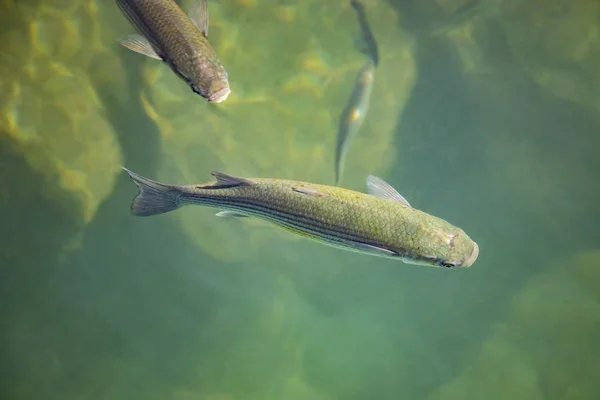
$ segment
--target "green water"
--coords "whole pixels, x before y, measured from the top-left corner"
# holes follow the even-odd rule
[[[480,246],[480,257],[470,270],[446,270],[422,267],[341,251],[298,238],[262,223],[215,218],[213,210],[187,208],[155,218],[132,218],[128,207],[137,190],[118,165],[123,165],[146,176],[178,183],[204,182],[213,168],[238,175],[286,178],[331,184],[337,120],[363,58],[352,46],[357,23],[346,1],[210,1],[210,38],[229,73],[233,93],[221,106],[208,106],[161,64],[121,49],[114,40],[133,31],[113,2],[63,0],[52,3],[0,0],[0,339],[0,399],[266,399],[510,399],[600,399],[600,238],[598,232],[600,125],[600,45],[597,2],[581,0],[563,6],[553,3],[504,1],[501,13],[469,21],[436,38],[423,39],[424,28],[449,21],[461,1],[364,1],[381,54],[369,115],[347,158],[342,185],[360,191],[369,172],[384,177],[414,206],[461,226]]]

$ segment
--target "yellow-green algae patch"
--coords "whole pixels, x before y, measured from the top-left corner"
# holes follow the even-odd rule
[[[99,85],[122,82],[125,78],[120,62],[114,53],[104,45],[107,28],[94,1],[61,0],[52,2],[5,2],[2,20],[7,23],[0,36],[0,42],[3,49],[0,65],[1,76],[0,85],[0,140],[9,141],[12,149],[20,154],[35,171],[44,177],[52,197],[70,196],[77,199],[81,223],[87,223],[92,219],[100,203],[111,193],[121,159],[121,153],[114,131],[106,116],[104,107],[95,88]],[[102,59],[102,68],[96,65]]]

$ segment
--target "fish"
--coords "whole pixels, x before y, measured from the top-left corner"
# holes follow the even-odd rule
[[[118,39],[118,43],[130,50],[164,62],[191,88],[193,92],[203,97],[210,103],[219,103],[225,101],[231,92],[228,74],[208,40],[208,9],[206,0],[196,0],[186,15],[174,0],[116,0],[117,4],[126,17],[139,32]]]
[[[314,241],[337,248],[364,254],[403,261],[404,263],[443,268],[468,268],[478,259],[479,247],[464,231],[444,220],[414,208],[390,185],[382,179],[369,174],[366,181],[367,193],[331,186],[291,180],[239,177],[216,171],[210,174],[216,179],[212,182],[182,186],[158,182],[147,178],[121,167],[137,186],[138,192],[131,204],[131,213],[135,216],[152,216],[167,213],[188,205],[198,205],[221,210],[215,215],[226,218],[258,218]]]
[[[361,42],[359,48],[361,52],[371,59],[375,67],[377,67],[379,62],[379,55],[378,46],[368,22],[363,4],[356,0],[351,0],[350,3],[357,15],[361,33]]]
[[[355,81],[353,89],[345,107],[342,112],[339,119],[335,151],[334,183],[337,187],[340,183],[342,169],[350,144],[358,132],[364,121],[368,110],[374,82],[375,65],[371,60],[367,60],[363,65],[360,70]]]

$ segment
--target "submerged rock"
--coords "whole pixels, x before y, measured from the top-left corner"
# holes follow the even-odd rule
[[[164,65],[153,60],[145,61],[145,84],[141,98],[148,115],[161,130],[164,165],[156,178],[169,182],[184,183],[211,181],[210,171],[218,170],[239,176],[284,178],[328,184],[333,183],[334,151],[338,120],[365,57],[354,47],[359,32],[356,17],[347,0],[329,1],[313,1],[274,4],[248,1],[224,3],[209,2],[210,22],[209,38],[229,74],[232,93],[226,101],[218,105],[210,105],[196,95]],[[398,116],[409,96],[415,80],[415,66],[409,44],[398,24],[398,15],[385,3],[364,2],[380,49],[381,61],[375,75],[375,83],[368,115],[348,154],[341,185],[362,191],[368,173],[384,174],[392,161],[393,139]],[[205,251],[222,260],[247,260],[278,240],[282,232],[271,229],[257,229],[258,222],[218,219],[212,211],[190,208],[176,215],[189,236]],[[290,240],[296,240],[292,235],[285,235]]]
[[[421,2],[415,6],[426,18],[430,26],[419,42],[420,46],[428,47],[429,41],[424,38],[448,40],[453,45],[465,74],[478,76],[488,80],[501,79],[493,74],[505,70],[514,70],[515,66],[550,95],[595,109],[600,108],[600,98],[597,93],[600,81],[596,72],[600,65],[600,59],[596,50],[600,42],[599,27],[597,19],[600,7],[595,0],[577,0],[569,2],[536,0],[526,2],[515,0],[437,0],[431,3]],[[505,53],[505,45],[512,54]]]
[[[563,263],[557,265],[546,273],[533,278],[514,296],[507,309],[506,320],[496,325],[490,338],[470,357],[466,358],[466,367],[460,375],[431,396],[434,400],[462,399],[466,396],[477,398],[542,399],[592,399],[600,396],[595,373],[600,367],[600,361],[593,350],[600,332],[600,269],[600,251],[592,251],[579,254]]]
[[[100,21],[96,2],[65,0],[59,2],[6,2],[2,18],[7,24],[0,35],[3,56],[0,60],[0,140],[9,143],[12,150],[26,161],[35,172],[43,176],[46,183],[45,188],[31,188],[36,196],[66,197],[75,198],[79,224],[89,223],[100,204],[111,192],[121,160],[121,154],[115,133],[105,114],[105,109],[98,96],[95,86],[123,81],[125,77],[118,58],[102,44],[106,21]],[[102,59],[102,67],[98,69],[97,62]]]
[[[508,42],[522,67],[537,84],[554,96],[596,109],[600,108],[600,98],[599,94],[600,82],[597,72],[600,66],[600,60],[597,49],[600,42],[598,15],[600,11],[600,4],[595,0],[551,1],[536,0],[525,2],[509,0],[504,8],[510,10],[500,20],[504,28]]]

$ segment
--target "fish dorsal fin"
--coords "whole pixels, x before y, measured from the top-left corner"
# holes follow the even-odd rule
[[[382,179],[372,175],[369,175],[366,180],[367,188],[367,192],[371,195],[381,198],[395,201],[408,207],[412,207],[406,199],[401,195],[390,185]]]
[[[390,257],[398,257],[398,253],[388,249],[382,247],[360,243],[353,243],[350,245],[362,252],[364,252],[381,256]]]
[[[233,187],[252,184],[249,180],[243,178],[237,177],[220,172],[214,171],[210,174],[215,177],[217,181],[215,186],[220,187]]]
[[[208,36],[208,24],[209,26],[207,0],[195,0],[189,10],[188,15],[191,20],[196,27],[201,31],[205,38],[209,37]]]

